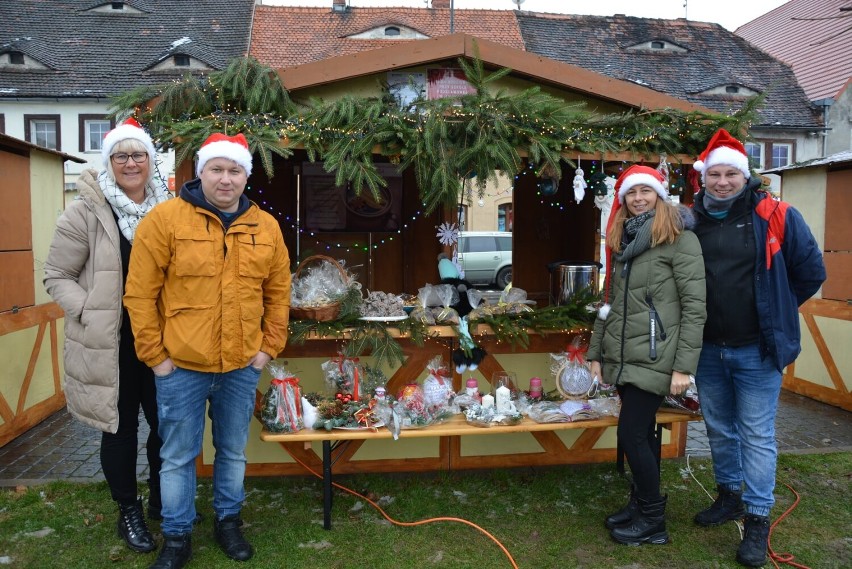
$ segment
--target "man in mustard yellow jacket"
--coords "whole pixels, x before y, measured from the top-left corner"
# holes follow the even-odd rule
[[[245,562],[254,554],[241,532],[240,510],[244,498],[245,448],[255,401],[255,391],[262,368],[283,350],[287,337],[290,291],[289,257],[278,222],[243,195],[253,160],[244,135],[212,134],[198,151],[197,178],[182,186],[179,197],[153,209],[138,227],[123,299],[130,315],[138,358],[152,368],[156,380],[160,436],[163,440],[161,480],[164,546],[151,569],[179,569],[191,558],[191,533],[195,516],[195,460],[201,449],[208,400],[215,452],[213,482],[214,536],[229,558]]]

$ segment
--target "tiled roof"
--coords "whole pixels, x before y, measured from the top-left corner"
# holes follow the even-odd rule
[[[790,0],[790,1],[737,29],[736,34],[793,67],[799,83],[811,100],[837,97],[852,75],[852,11],[840,12],[841,7],[852,9],[852,0]]]
[[[229,60],[246,54],[254,4],[253,0],[214,0],[203,2],[203,9],[199,2],[163,0],[130,0],[127,4],[139,12],[127,14],[91,12],[87,10],[109,3],[105,1],[81,0],[5,0],[0,3],[0,52],[19,51],[51,68],[47,70],[25,72],[0,70],[0,96],[10,92],[19,97],[108,97],[141,85],[163,83],[171,75],[145,71],[169,54],[186,53],[217,70],[223,68]],[[185,72],[181,70],[170,74],[177,78]],[[189,42],[177,42],[183,38],[189,38]]]
[[[542,56],[576,65],[616,78],[634,82],[720,112],[726,112],[741,107],[742,99],[723,95],[700,94],[710,88],[735,84],[768,94],[758,123],[763,126],[796,127],[814,128],[820,123],[790,68],[719,25],[685,20],[665,20],[616,16],[610,17],[543,14],[519,11],[517,18],[527,50]],[[627,50],[632,46],[654,40],[665,40],[685,49],[684,53],[644,50]]]
[[[290,67],[333,57],[386,47],[399,43],[419,40],[376,40],[348,39],[346,37],[375,28],[391,25],[405,26],[430,37],[449,35],[449,10],[417,8],[354,8],[342,13],[331,12],[330,3],[328,8],[286,7],[258,5],[255,10],[251,54],[265,64],[275,68]],[[513,13],[509,10],[454,10],[454,31],[488,40],[518,49],[525,49]]]

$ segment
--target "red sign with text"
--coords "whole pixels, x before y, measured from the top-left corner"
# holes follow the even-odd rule
[[[452,98],[475,93],[475,89],[468,83],[464,74],[463,70],[452,68],[428,69],[428,85],[427,89],[428,97],[431,100],[442,98]]]

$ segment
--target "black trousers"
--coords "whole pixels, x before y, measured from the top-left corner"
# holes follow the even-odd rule
[[[159,504],[159,474],[161,465],[160,452],[161,442],[158,431],[155,379],[152,370],[137,358],[133,345],[132,334],[128,340],[123,334],[119,349],[118,431],[114,434],[106,432],[102,434],[100,456],[102,469],[110,489],[113,500],[124,505],[135,503],[137,496],[137,468],[139,413],[140,405],[150,429],[146,445],[150,476],[153,497]]]
[[[617,430],[617,436],[632,474],[637,496],[644,500],[656,500],[660,498],[660,481],[659,466],[656,455],[656,413],[665,397],[648,392],[630,384],[617,386],[622,401]]]

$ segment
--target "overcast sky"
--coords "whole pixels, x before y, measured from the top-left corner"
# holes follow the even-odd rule
[[[718,23],[732,31],[738,27],[787,2],[787,0],[588,0],[522,0],[521,10],[544,12],[601,15],[625,14],[630,16],[673,19],[687,17],[692,20]],[[459,9],[471,8],[500,9],[516,9],[516,0],[454,0],[454,8]],[[347,0],[351,7],[403,6],[412,7],[426,7],[428,0]],[[293,6],[324,6],[331,7],[333,0],[263,0],[262,4]]]

